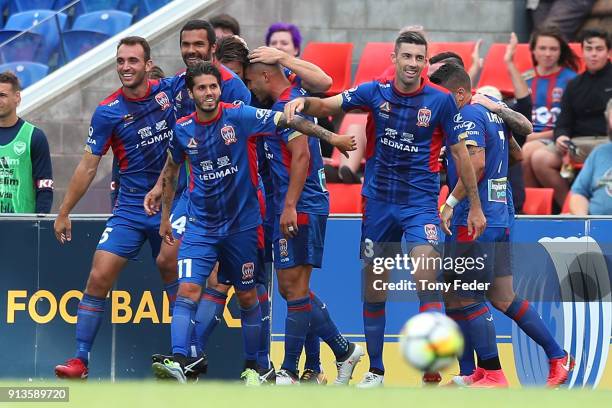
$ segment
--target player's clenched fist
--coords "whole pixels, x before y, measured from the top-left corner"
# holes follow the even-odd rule
[[[470,207],[467,220],[468,228],[468,235],[472,237],[473,240],[476,240],[483,233],[486,228],[487,221],[481,208],[480,207],[474,208],[475,207]]]
[[[304,109],[306,101],[305,98],[297,98],[285,104],[284,111],[285,116],[288,123],[292,122],[296,115],[296,113],[300,113]]]
[[[68,215],[59,214],[54,223],[54,230],[56,238],[61,244],[71,241],[71,222]]]
[[[174,245],[174,237],[172,231],[172,227],[169,219],[162,219],[162,220],[160,225],[159,234],[164,240],[167,244],[171,246]]]

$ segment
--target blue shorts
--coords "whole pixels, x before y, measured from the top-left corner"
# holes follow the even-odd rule
[[[394,256],[401,247],[402,240],[406,245],[405,249],[408,254],[414,246],[426,244],[433,245],[437,250],[442,234],[439,225],[439,219],[436,207],[427,208],[395,204],[364,197],[365,203],[362,224],[361,247],[361,259],[383,256]]]
[[[316,268],[320,268],[322,264],[327,217],[329,216],[303,213],[298,213],[297,221],[298,223],[298,233],[296,237],[287,240],[282,234],[280,230],[280,215],[277,215],[274,230],[274,265],[277,270],[290,268],[301,265],[311,265]]]
[[[502,227],[487,227],[481,236],[475,241],[468,235],[466,226],[454,226],[450,229],[453,235],[449,237],[446,247],[446,255],[456,260],[461,259],[461,263],[455,263],[453,270],[445,270],[445,281],[459,279],[463,282],[493,283],[494,277],[507,275],[511,273],[509,265],[509,239],[508,228]],[[486,290],[459,290],[458,294],[463,297],[482,299]],[[473,266],[466,263],[468,259],[474,259]]]
[[[96,249],[106,251],[127,259],[135,259],[145,241],[148,240],[151,248],[153,259],[155,259],[159,253],[162,240],[159,234],[159,230],[161,217],[159,213],[153,216],[147,216],[143,209],[142,213],[122,211],[111,216],[108,220],[105,227]]]
[[[175,200],[173,206],[170,218],[173,234],[174,238],[180,240],[185,232],[187,221],[187,212],[188,196],[185,190],[178,199]]]
[[[220,237],[211,237],[200,234],[197,229],[188,225],[179,249],[178,258],[178,270],[179,282],[195,283],[203,287],[217,260],[220,265],[218,276],[219,282],[233,285],[237,291],[245,291],[253,288],[256,282],[256,272],[259,268],[258,237],[258,228],[253,228],[242,232]]]

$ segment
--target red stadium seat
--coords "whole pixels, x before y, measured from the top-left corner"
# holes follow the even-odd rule
[[[433,42],[428,44],[428,50],[429,58],[439,53],[448,51],[452,51],[460,55],[463,61],[466,70],[469,70],[472,64],[472,54],[474,50],[476,43],[474,42]]]
[[[342,135],[353,134],[353,131],[349,132],[349,127],[352,125],[356,125],[363,126],[364,130],[366,125],[367,119],[367,114],[361,113],[347,113],[344,117],[340,125],[338,133]],[[335,147],[332,152],[331,165],[335,167],[339,167],[341,155],[340,151]]]
[[[394,43],[390,42],[370,42],[365,45],[361,55],[353,84],[354,87],[362,83],[371,81],[381,75],[391,64],[391,54],[393,51]]]
[[[328,183],[327,186],[330,198],[330,213],[351,214],[360,214],[362,211],[361,184]]]
[[[484,65],[479,80],[478,87],[489,85],[495,86],[506,96],[513,96],[514,90],[511,79],[503,59],[507,44],[505,43],[496,43],[491,45],[484,61]],[[523,72],[533,68],[533,65],[528,43],[518,44],[514,58],[514,62],[520,72]],[[570,47],[579,58],[579,72],[584,72],[584,62],[582,59],[581,43],[570,43]]]
[[[450,192],[449,189],[448,185],[444,184],[446,185],[442,185],[440,189],[438,201],[438,208],[441,208],[442,206],[445,202]]]
[[[328,95],[335,95],[350,87],[351,81],[351,66],[353,47],[353,43],[333,43],[311,42],[306,45],[303,53],[302,58],[318,66],[329,75],[330,75],[333,81],[331,88],[327,92]]]
[[[552,188],[533,188],[525,187],[525,201],[523,207],[523,213],[527,215],[548,215],[552,214],[554,191]]]
[[[571,214],[570,209],[570,204],[569,206],[571,195],[572,195],[571,192],[569,192],[566,197],[561,211],[561,215],[567,215]]]

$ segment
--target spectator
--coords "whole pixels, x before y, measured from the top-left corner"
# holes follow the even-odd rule
[[[607,126],[608,142],[599,146],[593,150],[586,160],[583,168],[572,186],[572,193],[570,199],[570,213],[576,215],[612,215],[612,142],[612,99],[610,99],[607,105],[605,115]]]
[[[49,213],[51,209],[53,200],[53,186],[52,167],[48,143],[45,134],[39,129],[17,116],[17,107],[21,100],[19,79],[12,73],[7,71],[0,74],[0,213]]]
[[[531,116],[535,132],[528,136],[523,151],[523,160],[522,164],[525,183],[529,187],[542,187],[534,173],[535,163],[533,159],[534,152],[553,142],[553,130],[561,109],[561,100],[568,82],[575,77],[578,66],[577,58],[556,27],[546,27],[533,33],[529,42],[534,68],[524,73],[522,78],[516,77],[517,69],[512,60],[506,61],[508,68],[513,80],[520,89],[531,90],[531,98],[533,106]]]
[[[560,172],[563,156],[568,152],[570,139],[573,144],[580,144],[586,150],[599,142],[591,136],[602,136],[607,134],[604,113],[607,101],[612,97],[612,66],[609,60],[610,52],[610,38],[606,32],[598,30],[584,30],[582,43],[583,55],[587,71],[573,78],[568,84],[561,101],[561,111],[554,130],[555,143],[536,151],[532,155],[532,167],[536,178],[541,186],[553,188],[555,192],[555,202],[560,209],[569,190],[568,182],[560,176]]]
[[[278,22],[271,25],[268,29],[265,39],[266,45],[283,51],[292,56],[299,56],[301,49],[301,44],[302,38],[299,30],[295,25],[281,22]]]
[[[235,35],[240,37],[240,26],[238,21],[233,17],[227,14],[220,14],[210,18],[209,21],[215,30],[217,41],[225,37]]]
[[[555,25],[559,27],[564,38],[569,41],[574,41],[578,30],[582,25],[589,14],[596,0],[527,0],[527,9],[531,11],[531,16],[534,29],[538,29],[544,26],[551,25]]]

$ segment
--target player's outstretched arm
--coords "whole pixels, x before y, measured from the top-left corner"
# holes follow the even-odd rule
[[[472,162],[464,141],[455,144],[450,147],[451,152],[454,161],[457,165],[460,176],[460,180],[465,189],[465,194],[468,198],[470,202],[470,208],[468,216],[468,233],[475,240],[481,235],[486,227],[486,219],[483,214],[481,204],[478,193],[477,179]]]
[[[179,164],[175,163],[170,153],[168,153],[167,159],[161,174],[162,176],[162,211],[160,228],[159,232],[161,237],[163,237],[167,244],[172,245],[174,244],[174,238],[172,233],[172,229],[170,221],[170,213],[176,190],[178,179]]]
[[[295,57],[275,48],[262,46],[252,51],[249,57],[251,63],[261,62],[267,64],[280,64],[290,70],[301,79],[302,87],[309,92],[314,93],[320,93],[325,92],[332,86],[332,78],[316,65],[304,60]]]
[[[277,127],[289,127],[303,134],[312,136],[329,143],[336,147],[348,158],[349,156],[347,152],[355,150],[357,145],[356,144],[355,137],[350,135],[339,135],[319,126],[314,123],[299,116],[296,116],[289,122],[285,114],[281,113],[277,123]]]
[[[292,122],[296,115],[296,113],[303,113],[312,116],[319,117],[323,117],[336,115],[342,112],[342,97],[341,94],[326,98],[306,97],[308,98],[297,98],[285,104],[284,112],[288,122]]]
[[[472,103],[476,103],[482,105],[490,111],[498,115],[508,126],[513,133],[524,136],[533,133],[533,126],[530,120],[520,113],[513,110],[504,105],[499,104],[485,96],[480,94],[475,94],[472,98]]]
[[[71,222],[68,215],[86,192],[96,175],[101,156],[94,155],[86,151],[74,172],[72,177],[65,197],[59,209],[58,215],[54,223],[54,229],[57,240],[62,244],[71,240]]]

